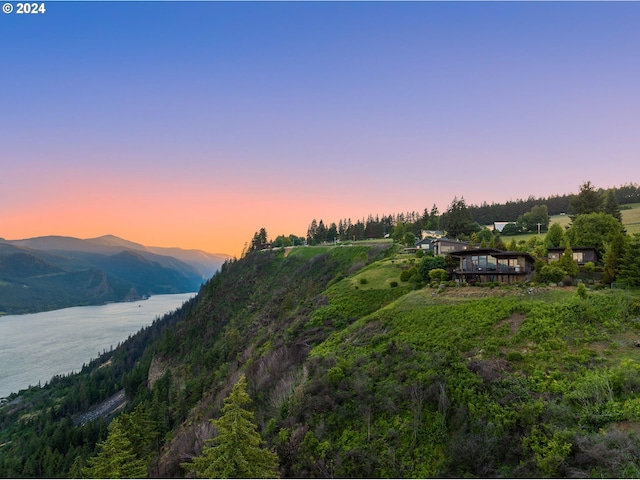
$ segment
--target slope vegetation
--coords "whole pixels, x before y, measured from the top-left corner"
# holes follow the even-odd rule
[[[241,374],[245,374],[261,434],[278,456],[283,477],[445,477],[638,476],[640,456],[640,364],[636,347],[640,339],[640,295],[632,291],[592,291],[580,297],[573,288],[428,288],[415,281],[399,280],[420,261],[388,244],[346,247],[306,247],[253,253],[222,268],[182,310],[138,334],[76,375],[22,393],[0,408],[0,474],[4,476],[69,475],[73,464],[86,464],[96,442],[107,433],[97,420],[76,427],[71,420],[124,387],[128,410],[142,406],[155,423],[157,453],[149,466],[149,476],[181,477],[187,473],[180,464],[200,453],[204,440],[215,434],[207,420],[218,415],[222,402]],[[92,393],[90,402],[82,402],[82,392]]]

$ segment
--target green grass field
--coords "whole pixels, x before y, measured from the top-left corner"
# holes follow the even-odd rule
[[[626,229],[627,233],[631,234],[636,233],[640,233],[640,203],[621,206],[621,208],[630,207],[630,208],[622,210],[623,223]],[[565,228],[569,226],[571,222],[569,215],[554,215],[550,217],[550,225],[558,223]],[[537,236],[537,233],[528,233],[514,236],[501,236],[502,239],[505,244],[509,243],[514,238],[518,243],[522,240],[526,241],[532,237]],[[544,237],[544,232],[540,237]]]
[[[629,234],[640,233],[640,203],[627,205],[632,208],[627,210],[622,210],[623,222]]]

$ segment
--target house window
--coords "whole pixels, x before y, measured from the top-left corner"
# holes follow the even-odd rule
[[[584,257],[584,256],[583,252],[573,252],[573,260],[574,260],[578,263],[583,263]]]
[[[463,258],[462,261],[462,270],[465,271],[470,271],[473,269],[473,265],[470,259],[468,258]]]
[[[475,270],[481,271],[494,270],[496,269],[496,259],[489,255],[472,255],[471,258],[471,267]]]
[[[498,260],[498,265],[503,271],[508,269],[512,270],[519,266],[519,263],[517,258],[503,258]]]

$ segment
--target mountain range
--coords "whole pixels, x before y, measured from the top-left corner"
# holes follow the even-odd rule
[[[198,250],[187,250],[179,248],[149,247],[111,235],[88,239],[60,236],[48,236],[19,240],[0,240],[0,314],[16,314],[43,311],[79,305],[101,304],[105,302],[135,300],[151,295],[197,291],[201,284],[215,273],[230,256],[222,254],[213,254]]]

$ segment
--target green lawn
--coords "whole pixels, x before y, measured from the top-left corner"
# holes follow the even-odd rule
[[[628,233],[640,233],[640,203],[627,205],[632,209],[626,210],[622,210],[623,223],[625,226]]]

